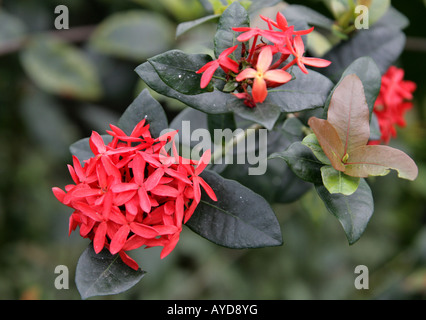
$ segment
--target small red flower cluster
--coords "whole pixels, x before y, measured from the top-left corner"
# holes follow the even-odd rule
[[[405,127],[406,123],[404,119],[405,112],[411,109],[413,104],[410,100],[413,100],[413,93],[416,89],[416,85],[413,81],[403,80],[405,71],[392,65],[382,77],[382,81],[380,91],[374,106],[374,112],[377,116],[381,133],[381,137],[380,140],[370,142],[370,144],[389,143],[390,139],[396,137],[396,126]]]
[[[227,80],[239,82],[238,92],[233,94],[238,98],[243,99],[245,104],[250,107],[255,107],[257,103],[261,103],[266,99],[267,93],[267,89],[279,86],[290,81],[292,77],[286,70],[296,64],[304,74],[308,73],[305,65],[317,67],[327,67],[331,62],[323,59],[304,57],[305,48],[301,36],[308,34],[313,31],[313,27],[307,30],[294,31],[294,26],[290,26],[282,13],[278,12],[276,16],[276,21],[261,15],[260,17],[268,24],[268,30],[248,27],[232,28],[237,32],[242,32],[236,39],[243,43],[243,52],[241,60],[237,62],[229,57],[237,48],[238,44],[223,51],[216,60],[211,61],[198,70],[197,73],[202,73],[200,88],[205,88],[210,82],[217,68],[221,67],[228,77]],[[245,50],[244,42],[252,40],[251,49]],[[291,55],[294,59],[283,66],[282,65]],[[270,44],[263,42],[257,43],[259,38],[268,40]],[[249,92],[248,87],[253,89]]]
[[[89,141],[94,156],[81,165],[77,157],[73,156],[73,166],[68,165],[68,169],[75,184],[67,185],[64,190],[56,187],[52,188],[53,193],[60,202],[74,209],[69,221],[69,234],[79,226],[81,237],[92,239],[95,252],[99,253],[104,247],[114,254],[118,253],[125,263],[136,270],[139,265],[124,252],[144,246],[148,247],[162,246],[161,258],[167,256],[177,244],[183,224],[190,218],[201,199],[201,185],[211,199],[217,201],[214,191],[199,175],[210,162],[210,150],[206,151],[198,161],[182,158],[177,153],[173,138],[176,131],[161,136],[155,139],[151,137],[148,126],[143,119],[129,136],[116,126],[110,125],[111,131],[106,132],[114,138],[106,146],[101,136],[93,131]],[[170,142],[173,144],[173,157],[165,151],[165,145]]]

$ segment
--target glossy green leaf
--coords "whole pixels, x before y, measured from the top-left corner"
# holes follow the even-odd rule
[[[360,181],[360,177],[355,177],[349,176],[342,172],[335,169],[331,166],[321,166],[321,172],[322,180],[323,184],[329,192],[333,194],[336,193],[340,193],[346,195],[350,195],[354,193],[357,189]]]
[[[216,89],[214,91],[193,95],[187,95],[179,92],[170,87],[163,82],[155,70],[149,62],[147,62],[140,65],[136,68],[136,71],[149,87],[155,91],[168,97],[174,98],[182,102],[191,107],[207,113],[216,114],[223,113],[227,113],[230,111],[227,106],[227,101],[232,98],[232,95],[228,93],[224,93]]]
[[[48,36],[34,36],[21,53],[21,59],[23,67],[31,79],[41,88],[49,93],[72,98],[90,100],[95,100],[101,97],[102,89],[95,68],[89,59],[77,48],[58,39]]]
[[[125,111],[118,121],[118,127],[122,129],[129,136],[135,127],[142,119],[146,119],[151,134],[154,138],[160,136],[160,132],[168,127],[168,121],[165,112],[160,103],[151,96],[148,89],[144,89]]]
[[[310,149],[299,142],[293,142],[285,151],[274,153],[269,156],[269,159],[279,158],[283,159],[295,174],[300,178],[305,181],[310,182],[316,184],[321,184],[321,176],[320,172],[321,168],[324,164],[316,158]]]
[[[120,258],[119,254],[111,255],[107,249],[103,249],[100,253],[96,254],[91,243],[88,248],[83,252],[78,261],[75,279],[78,290],[83,300],[95,296],[119,294],[129,289],[138,283],[142,278],[146,272],[140,269],[135,270],[126,265]]]
[[[228,94],[230,96],[227,102],[227,106],[229,110],[237,114],[244,119],[252,121],[262,125],[267,129],[270,130],[273,128],[281,113],[277,106],[266,101],[263,103],[259,103],[253,108],[247,107],[243,102],[243,100],[239,99],[232,95]]]
[[[365,230],[370,219],[374,211],[374,203],[370,187],[368,185],[364,179],[360,179],[359,185],[356,191],[349,196],[341,194],[332,194],[322,185],[316,185],[316,190],[329,212],[333,214],[339,221],[342,225],[349,243],[350,244],[354,244],[361,236]]]
[[[93,33],[90,39],[90,45],[103,53],[117,57],[136,61],[140,61],[164,51],[168,50],[174,42],[174,27],[172,23],[162,15],[152,12],[140,10],[131,10],[116,13],[110,16],[99,25]]]
[[[268,95],[265,101],[275,105],[283,112],[297,112],[324,106],[324,105],[329,94],[333,87],[333,83],[328,78],[313,70],[309,70],[309,74],[305,74],[298,68],[293,68],[292,73],[294,79],[284,85],[268,90]]]
[[[219,20],[216,33],[214,39],[214,51],[216,58],[226,49],[232,47],[237,44],[240,44],[236,39],[239,33],[232,30],[232,28],[237,27],[250,27],[250,19],[246,10],[242,5],[237,2],[234,2],[224,11]],[[235,57],[237,61],[241,56],[240,54],[241,50],[237,49],[234,53],[234,55],[240,55]]]
[[[218,199],[216,203],[203,194],[202,199],[194,213],[186,225],[192,230],[198,234],[215,243],[230,248],[255,248],[271,246],[277,246],[282,244],[282,238],[280,226],[276,217],[270,206],[266,200],[246,187],[235,181],[222,178],[221,176],[211,171],[205,170],[201,175],[206,182],[212,187]]]
[[[209,55],[201,54],[187,54],[179,50],[172,50],[158,55],[148,60],[163,82],[174,90],[187,95],[195,95],[210,91],[211,91],[211,85],[204,89],[200,88],[201,74],[196,73],[200,68],[212,60]]]

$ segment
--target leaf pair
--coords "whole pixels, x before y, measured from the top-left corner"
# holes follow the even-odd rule
[[[370,135],[369,110],[366,100],[362,83],[356,74],[350,74],[343,79],[333,93],[329,107],[327,120],[311,117],[308,122],[316,136],[323,151],[329,160],[332,167],[336,170],[352,177],[384,176],[392,169],[398,171],[398,177],[413,180],[417,177],[418,169],[415,163],[408,155],[401,151],[388,146],[380,145],[367,145]],[[330,176],[323,172],[323,181],[325,176]]]

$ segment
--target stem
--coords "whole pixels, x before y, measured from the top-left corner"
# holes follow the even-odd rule
[[[247,59],[247,61],[251,62],[251,59],[254,53],[258,37],[258,36],[257,34],[254,38],[251,49],[249,55]]]
[[[263,128],[263,126],[259,124],[253,124],[242,132],[240,132],[236,135],[228,142],[221,148],[217,148],[213,154],[211,158],[211,163],[215,163],[218,160],[226,156],[227,153],[235,146],[240,142],[244,140],[247,137],[252,134],[257,130]],[[250,129],[255,129],[253,130],[247,131]]]
[[[284,70],[286,70],[297,62],[296,58],[292,60],[292,61],[282,68],[282,70],[286,71]]]

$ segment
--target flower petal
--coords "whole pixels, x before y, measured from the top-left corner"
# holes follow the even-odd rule
[[[278,83],[285,83],[291,80],[292,78],[291,74],[288,73],[288,72],[278,69],[274,70],[268,70],[264,75],[264,79],[270,81]]]
[[[111,241],[109,250],[113,255],[119,252],[123,247],[127,240],[130,230],[130,226],[127,224],[121,227],[115,234]]]

